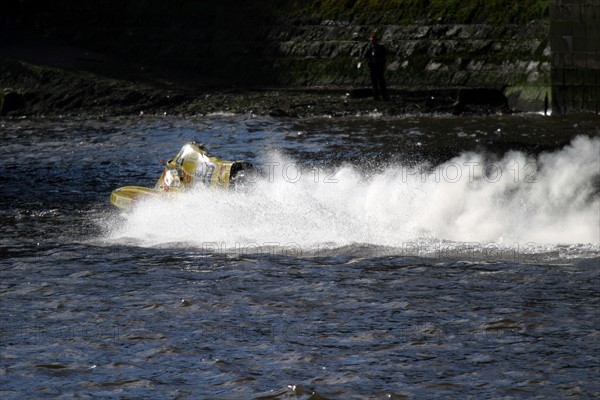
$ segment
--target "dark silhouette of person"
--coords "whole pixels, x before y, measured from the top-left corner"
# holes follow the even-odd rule
[[[384,73],[387,53],[385,48],[382,44],[378,43],[378,39],[376,33],[372,33],[369,37],[370,45],[365,52],[365,56],[370,71],[370,75],[373,91],[373,96],[375,100],[379,100],[382,96],[384,100],[388,100],[388,96],[384,77]]]

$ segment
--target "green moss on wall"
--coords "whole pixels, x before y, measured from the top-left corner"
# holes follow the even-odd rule
[[[542,0],[328,0],[318,1],[288,0],[278,2],[273,9],[279,16],[293,16],[297,18],[317,18],[346,20],[354,23],[373,24],[408,24],[418,22],[439,23],[485,23],[492,24],[521,23],[537,19],[548,17],[548,0]]]
[[[548,0],[255,0],[251,2],[228,0],[181,0],[170,2],[148,0],[116,1],[66,0],[53,4],[40,0],[21,0],[25,9],[36,9],[39,13],[22,15],[18,20],[21,28],[28,27],[46,36],[109,54],[136,64],[138,70],[181,71],[197,77],[198,82],[216,85],[326,85],[330,84],[357,85],[369,79],[365,68],[358,70],[356,56],[367,43],[366,38],[371,29],[381,32],[389,52],[388,62],[393,65],[388,72],[390,83],[397,85],[449,85],[478,84],[488,78],[498,82],[527,82],[527,75],[516,69],[504,72],[520,62],[548,62],[547,31]]]

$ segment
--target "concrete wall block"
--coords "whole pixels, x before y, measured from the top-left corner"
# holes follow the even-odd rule
[[[582,79],[582,84],[591,86],[600,84],[599,80],[600,78],[600,70],[596,70],[586,69],[581,71]]]
[[[573,109],[578,111],[587,110],[592,110],[597,109],[598,101],[597,92],[595,88],[590,86],[583,86],[578,88],[576,87],[571,88],[568,92],[568,96],[570,96],[570,104]]]
[[[600,70],[600,53],[596,52],[588,53],[587,68],[595,70]]]
[[[580,4],[577,2],[575,2],[570,5],[570,15],[572,18],[576,20],[580,20],[582,16],[582,10]]]
[[[555,35],[553,32],[551,39],[551,46],[553,52],[570,52],[572,47],[572,38],[569,36],[559,35]]]
[[[549,6],[549,14],[551,19],[554,20],[556,19],[561,15],[559,2],[556,0],[551,0]]]
[[[582,52],[589,51],[591,44],[592,46],[592,41],[600,40],[600,39],[591,38],[586,36],[574,36],[573,39],[572,51],[575,53],[576,52]]]
[[[594,26],[593,28],[588,30],[588,33],[586,37],[587,48],[586,50],[595,52],[600,53],[600,22],[599,20],[598,25],[599,26]]]
[[[564,84],[564,69],[560,68],[553,68],[551,69],[550,78],[553,85],[559,86]]]
[[[574,41],[579,41],[587,36],[588,27],[587,24],[583,23],[583,21],[575,21],[573,24],[572,33],[573,38],[574,36]]]
[[[574,39],[572,35],[573,34],[562,35],[562,39],[565,46],[565,51],[568,52],[572,52],[573,50],[573,45]]]
[[[568,35],[572,35],[573,29],[573,19],[559,19],[551,21],[551,30],[552,34],[559,37]]]
[[[565,62],[565,53],[561,52],[556,52],[552,54],[552,66],[555,68],[564,68],[566,63]]]
[[[553,113],[563,114],[565,111],[565,101],[564,90],[563,86],[559,86],[553,85],[552,88],[552,109]]]
[[[570,53],[564,53],[564,68],[568,68],[566,69],[573,67],[574,63],[573,57],[573,53],[569,52]]]
[[[572,56],[573,56],[573,66],[576,68],[580,68],[584,69],[587,68],[588,62],[588,53],[582,52],[574,52]]]
[[[564,84],[568,86],[578,86],[583,84],[582,74],[581,70],[577,69],[565,69],[564,72]]]
[[[597,85],[592,88],[592,102],[589,107],[588,109],[594,111],[598,114],[600,111],[600,86],[598,85]]]

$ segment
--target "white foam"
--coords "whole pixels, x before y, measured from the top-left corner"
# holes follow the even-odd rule
[[[293,246],[309,248],[325,244],[339,247],[357,243],[397,247],[419,240],[448,240],[457,242],[566,244],[583,243],[600,244],[600,201],[597,190],[600,173],[600,139],[579,137],[562,150],[541,155],[535,159],[519,152],[511,152],[501,159],[493,160],[482,154],[466,153],[437,167],[421,166],[390,165],[375,173],[361,173],[353,166],[344,166],[335,170],[300,168],[296,162],[272,153],[262,168],[266,175],[249,192],[241,193],[218,190],[198,190],[184,195],[176,200],[151,199],[124,216],[110,234],[108,240],[134,239],[140,245],[164,245],[178,243],[199,247],[232,250],[240,247]]]

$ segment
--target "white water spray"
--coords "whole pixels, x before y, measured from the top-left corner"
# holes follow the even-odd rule
[[[493,160],[482,154],[466,153],[439,166],[419,166],[391,165],[376,173],[362,173],[352,166],[344,166],[335,170],[302,169],[292,161],[274,154],[262,169],[267,174],[246,193],[204,189],[184,194],[176,200],[152,199],[141,204],[124,218],[111,232],[109,240],[131,239],[142,246],[181,244],[213,250],[234,251],[242,247],[287,246],[314,249],[318,245],[341,246],[357,244],[398,247],[421,240],[447,240],[457,242],[567,244],[581,243],[600,244],[600,198],[598,194],[600,171],[600,138],[578,137],[569,145],[558,151],[531,158],[520,152],[510,152],[501,159]]]

